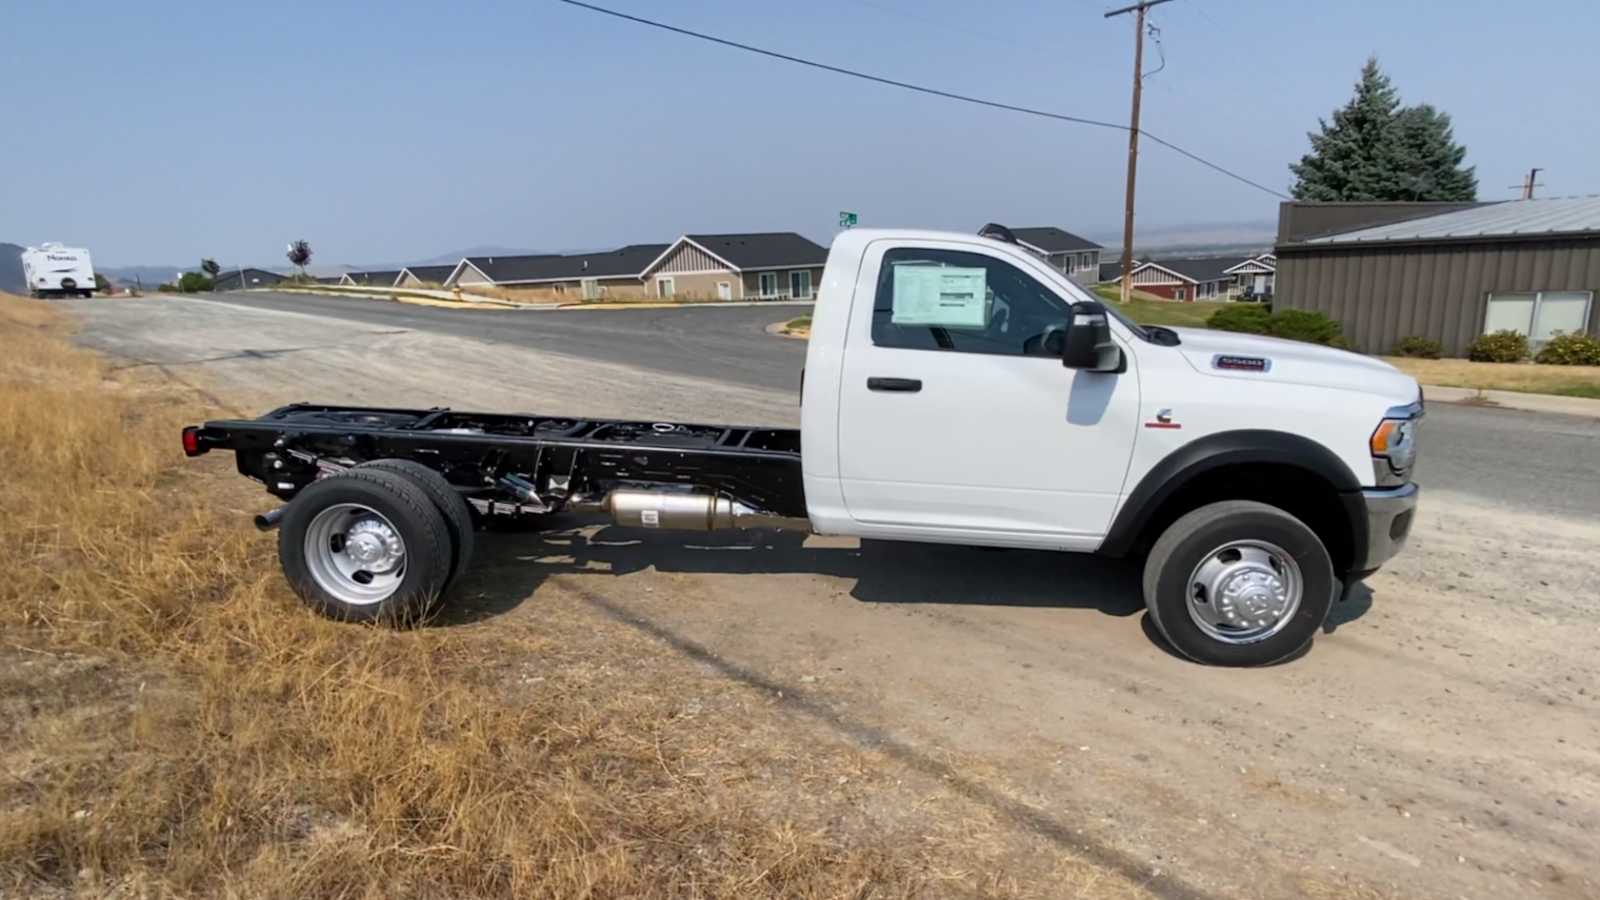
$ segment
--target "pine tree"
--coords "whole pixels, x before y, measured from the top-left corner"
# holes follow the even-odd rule
[[[1390,166],[1394,174],[1396,199],[1449,200],[1476,200],[1477,180],[1474,167],[1461,167],[1467,151],[1454,141],[1450,117],[1427,103],[1400,110],[1394,125],[1394,137],[1390,145]]]
[[[1467,151],[1454,141],[1448,116],[1427,104],[1401,109],[1398,94],[1374,58],[1367,59],[1351,100],[1333,114],[1332,123],[1319,119],[1320,133],[1310,133],[1311,151],[1289,167],[1297,179],[1292,191],[1295,199],[1319,201],[1470,200],[1476,197],[1476,178],[1472,167],[1460,167]]]

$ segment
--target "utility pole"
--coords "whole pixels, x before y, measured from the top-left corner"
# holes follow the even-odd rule
[[[1524,182],[1519,186],[1514,186],[1513,189],[1521,189],[1521,199],[1528,200],[1534,199],[1534,189],[1543,185],[1536,182],[1537,176],[1544,169],[1536,167],[1531,169]]]
[[[1146,13],[1149,8],[1171,0],[1142,0],[1139,3],[1107,12],[1105,18],[1110,18],[1131,12],[1135,12],[1135,47],[1126,186],[1123,246],[1121,260],[1121,301],[1124,305],[1130,301],[1132,289],[1131,276],[1133,265],[1134,213],[1141,97],[1142,93],[1142,58]]]

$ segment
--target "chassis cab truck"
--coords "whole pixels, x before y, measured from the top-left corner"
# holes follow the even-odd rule
[[[25,280],[32,296],[36,298],[57,297],[90,297],[96,289],[96,280],[89,251],[82,248],[70,248],[58,243],[45,243],[38,247],[28,247],[20,255]]]
[[[1417,382],[1378,360],[1321,346],[1211,331],[1140,326],[1093,298],[1015,243],[1002,227],[981,235],[852,229],[836,237],[827,260],[806,353],[800,430],[414,409],[289,405],[252,420],[215,421],[183,430],[186,454],[232,449],[239,469],[288,504],[257,517],[259,527],[276,528],[283,571],[301,598],[326,614],[348,619],[403,618],[427,611],[469,562],[475,525],[490,517],[591,510],[626,526],[663,529],[782,528],[874,539],[1024,548],[1142,558],[1144,600],[1154,625],[1178,652],[1203,664],[1256,665],[1282,660],[1307,646],[1346,584],[1375,570],[1401,549],[1411,526],[1419,490],[1411,480],[1423,402]]]

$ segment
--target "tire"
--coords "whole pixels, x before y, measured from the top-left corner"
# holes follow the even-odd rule
[[[453,562],[445,587],[446,591],[469,566],[475,547],[475,531],[471,508],[465,499],[443,475],[423,464],[406,459],[381,459],[359,464],[355,469],[389,471],[406,477],[423,489],[443,516],[449,530],[453,551]]]
[[[303,489],[287,508],[279,528],[280,564],[292,588],[307,605],[329,617],[347,621],[377,621],[406,625],[424,617],[441,595],[451,572],[453,552],[448,524],[424,489],[405,477],[390,471],[357,468],[316,482]],[[383,556],[375,561],[358,559],[356,548]],[[397,538],[400,556],[391,555]]]
[[[1147,609],[1154,626],[1176,651],[1196,662],[1225,666],[1258,666],[1279,662],[1305,649],[1323,624],[1341,588],[1329,553],[1317,535],[1300,520],[1275,507],[1252,501],[1225,501],[1204,506],[1179,518],[1158,538],[1145,563],[1143,585]]]

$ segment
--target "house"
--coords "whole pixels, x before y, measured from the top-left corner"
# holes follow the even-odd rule
[[[394,286],[400,287],[415,288],[442,285],[455,269],[455,264],[412,266],[401,269]]]
[[[1280,206],[1275,307],[1319,311],[1341,322],[1346,337],[1362,352],[1387,353],[1404,337],[1419,336],[1440,342],[1448,356],[1462,356],[1476,336],[1500,330],[1513,330],[1528,336],[1535,347],[1557,332],[1600,334],[1594,308],[1595,293],[1600,290],[1600,196],[1473,203],[1285,203]]]
[[[1232,298],[1266,301],[1271,301],[1274,292],[1276,272],[1276,254],[1264,253],[1247,259],[1225,270],[1224,273],[1234,277],[1234,284],[1229,293]]]
[[[1227,257],[1190,257],[1149,260],[1138,263],[1131,272],[1134,290],[1175,301],[1216,300],[1231,299],[1238,285],[1238,269],[1256,257]]]
[[[270,271],[254,268],[246,267],[223,270],[214,280],[214,291],[229,291],[272,286],[286,280],[287,276]]]
[[[722,299],[813,299],[827,254],[826,249],[794,232],[732,234],[684,234],[645,268],[641,274],[653,297],[688,296]]]
[[[343,275],[338,283],[344,285],[394,287],[401,271],[393,270],[391,271],[348,272]]]
[[[615,250],[579,254],[473,257],[462,260],[442,281],[447,286],[491,285],[536,295],[588,299],[642,297],[648,295],[642,274],[645,268],[669,248],[669,244],[632,244]]]
[[[1081,284],[1090,284],[1100,280],[1103,246],[1054,226],[1013,228],[1009,229],[1022,247],[1046,260],[1051,266]]]

